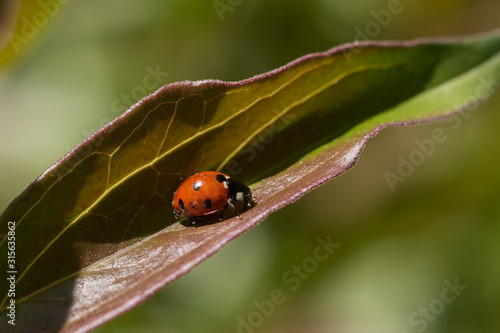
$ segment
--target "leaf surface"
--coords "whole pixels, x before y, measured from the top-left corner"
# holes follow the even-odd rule
[[[143,301],[165,285],[187,272],[230,241],[260,222],[269,214],[325,182],[341,174],[354,165],[367,140],[386,126],[404,125],[440,119],[479,103],[491,95],[500,80],[500,35],[496,32],[487,36],[458,40],[421,40],[405,42],[365,42],[346,45],[321,53],[308,55],[273,71],[239,82],[226,82],[211,80],[169,84],[142,100],[79,145],[45,172],[12,202],[0,218],[0,233],[4,234],[0,247],[0,263],[2,275],[8,271],[8,221],[15,222],[15,243],[16,299],[18,322],[25,329],[79,331],[89,330]],[[204,170],[222,171],[247,183],[258,198],[258,204],[243,215],[241,220],[229,217],[222,222],[198,227],[186,227],[175,220],[171,210],[172,194],[185,176]],[[0,331],[6,328],[9,283],[5,276],[0,281],[2,317]]]

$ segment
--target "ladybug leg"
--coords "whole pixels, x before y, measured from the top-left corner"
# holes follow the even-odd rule
[[[237,218],[241,219],[241,217],[233,205],[231,200],[228,200],[228,204],[231,208],[235,214]]]
[[[223,219],[224,212],[227,210],[228,206],[228,205],[227,203],[224,207],[224,208],[221,213],[220,218],[219,220],[222,221]]]

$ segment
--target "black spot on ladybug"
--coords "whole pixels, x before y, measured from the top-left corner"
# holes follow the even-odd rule
[[[185,207],[183,202],[182,199],[179,199],[179,207],[183,210],[185,210]]]
[[[201,188],[202,183],[201,181],[197,181],[193,184],[193,188],[196,192],[197,191]]]
[[[205,199],[204,201],[204,205],[207,209],[211,207],[211,200],[209,199]]]
[[[225,176],[221,174],[217,174],[216,179],[219,183],[222,183],[227,180]]]

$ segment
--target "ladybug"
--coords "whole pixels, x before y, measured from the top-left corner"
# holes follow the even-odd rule
[[[220,220],[222,220],[224,213],[229,206],[238,218],[242,218],[233,205],[233,201],[244,202],[243,212],[246,210],[246,206],[250,206],[253,201],[252,195],[250,189],[243,183],[229,176],[219,172],[209,171],[204,171],[193,175],[185,180],[178,188],[174,194],[172,205],[176,218],[188,217],[192,222],[195,218],[213,214],[221,211]]]

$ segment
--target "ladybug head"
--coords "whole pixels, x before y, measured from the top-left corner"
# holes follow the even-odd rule
[[[250,202],[252,198],[251,190],[244,184],[238,180],[231,178],[226,179],[226,184],[228,192],[228,196],[231,200],[238,201],[243,201],[246,203]]]

